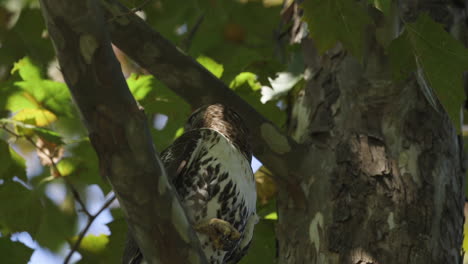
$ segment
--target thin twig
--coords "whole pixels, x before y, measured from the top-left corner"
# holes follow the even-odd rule
[[[74,244],[71,250],[65,259],[63,264],[68,264],[72,256],[77,250],[79,246],[85,235],[94,221],[115,199],[115,195],[106,201],[97,213],[92,214],[87,210],[85,205],[78,192],[72,183],[70,183],[67,177],[62,176],[52,156],[48,153],[41,147],[36,144],[33,139],[28,136],[22,136],[7,128],[5,124],[2,127],[3,130],[17,138],[24,138],[30,143],[38,150],[42,152],[45,156],[49,158],[52,167],[59,176],[61,178],[65,181],[67,185],[71,190],[72,194],[77,202],[81,205],[81,209],[88,217],[88,221],[85,227],[80,233],[77,240]]]
[[[120,14],[113,16],[110,20],[109,18],[108,22],[111,22],[116,19],[119,18],[130,15],[130,14],[134,14],[140,11],[142,11],[142,8],[150,2],[152,0],[146,0],[136,7],[133,8],[129,10],[130,11],[122,14]]]
[[[195,24],[189,32],[184,40],[182,40],[181,46],[183,50],[188,51],[191,45],[193,39],[200,26],[204,19],[205,15],[204,12],[197,20]]]
[[[116,199],[115,195],[112,196],[112,197],[105,202],[97,213],[89,217],[87,225],[85,227],[80,233],[70,252],[68,254],[64,261],[64,264],[68,264],[72,256],[77,250],[81,242],[89,229],[94,221],[105,209],[109,207],[111,203]]]
[[[87,209],[79,193],[74,186],[69,180],[68,178],[63,176],[58,169],[57,165],[49,153],[48,153],[41,147],[36,144],[33,139],[28,136],[22,136],[17,134],[9,129],[4,125],[1,127],[8,133],[18,138],[24,138],[30,143],[37,149],[43,153],[49,160],[52,165],[53,170],[54,170],[62,180],[63,178],[65,182],[70,189],[75,199],[81,207],[81,211],[85,213],[89,218],[91,215]]]

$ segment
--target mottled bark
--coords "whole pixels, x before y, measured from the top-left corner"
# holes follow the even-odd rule
[[[124,212],[130,229],[144,256],[148,263],[207,263],[198,241],[179,202],[176,194],[168,179],[154,148],[144,112],[137,105],[127,86],[119,65],[111,49],[110,40],[99,5],[95,0],[77,1],[41,0],[41,6],[50,36],[54,43],[57,55],[65,80],[82,115],[90,136],[91,141],[98,155],[101,174],[109,180]]]
[[[434,109],[420,90],[424,80],[416,74],[401,82],[393,82],[387,58],[370,29],[366,52],[362,63],[349,54],[339,45],[322,56],[317,55],[312,39],[304,39],[301,43],[307,69],[307,85],[294,100],[288,129],[296,142],[310,145],[307,157],[298,168],[299,184],[306,198],[306,203],[297,205],[285,192],[280,192],[278,201],[279,217],[278,234],[280,263],[422,263],[461,263],[461,246],[463,235],[464,174],[462,148],[452,124],[444,111]],[[431,14],[450,14],[453,10],[440,2],[422,5],[420,1],[402,1],[401,14],[409,19],[422,9],[432,10]],[[401,28],[398,22],[396,27],[385,29],[390,36],[396,36]],[[444,16],[445,21],[436,16],[438,22],[455,21]]]

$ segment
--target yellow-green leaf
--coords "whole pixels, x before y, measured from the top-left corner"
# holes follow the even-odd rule
[[[47,110],[43,109],[21,109],[13,118],[14,120],[21,121],[21,122],[33,125],[40,127],[46,126],[56,121],[57,120],[57,116],[53,113]]]

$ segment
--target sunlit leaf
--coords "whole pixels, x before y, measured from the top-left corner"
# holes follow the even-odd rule
[[[82,239],[80,244],[79,251],[82,254],[98,254],[102,252],[105,248],[109,242],[109,240],[108,236],[103,234],[97,235],[96,235],[91,234],[87,235]],[[74,237],[71,241],[75,244],[78,238]]]
[[[255,91],[261,89],[261,84],[257,81],[257,77],[258,76],[253,73],[249,72],[241,72],[231,81],[229,87],[234,90],[239,87],[247,83],[253,91]]]
[[[22,80],[14,82],[14,86],[10,89],[16,90],[8,101],[7,106],[10,111],[14,112],[19,111],[25,108],[34,109],[39,109],[71,117],[73,113],[73,108],[69,91],[64,83],[43,79],[39,66],[34,64],[27,56],[16,63],[12,71],[12,74],[18,72]]]
[[[28,81],[38,81],[41,79],[41,75],[40,71],[38,67],[34,66],[30,58],[26,57],[24,57],[24,58],[15,63],[11,71],[12,74],[16,72],[19,72],[19,74],[23,80]]]
[[[61,161],[57,164],[57,168],[59,171],[61,176],[67,176],[71,174],[76,170],[78,163],[74,158],[67,157],[60,160]]]
[[[264,219],[271,220],[278,220],[278,216],[276,212],[273,212],[269,214],[264,217]]]
[[[212,59],[208,57],[204,56],[200,56],[197,58],[197,62],[199,63],[203,66],[215,76],[218,78],[219,78],[222,76],[224,69],[223,65],[218,63]]]
[[[262,94],[261,101],[263,103],[273,100],[277,99],[282,96],[283,96],[297,84],[303,78],[303,74],[295,74],[291,72],[278,72],[275,79],[269,78],[268,77],[271,87],[265,86],[262,87],[261,94]]]
[[[27,93],[23,91],[17,91],[13,93],[8,98],[7,97],[6,108],[12,112],[16,112],[26,108],[29,109],[36,109],[40,107],[39,102],[35,100],[32,96]]]
[[[47,110],[37,109],[21,109],[13,118],[13,119],[24,123],[30,124],[41,127],[46,126],[56,121],[57,120],[57,116],[51,112]]]
[[[140,75],[133,73],[127,79],[127,83],[129,87],[129,88],[136,100],[141,100],[145,98],[148,93],[152,90],[152,87],[154,82],[154,78],[150,75]]]

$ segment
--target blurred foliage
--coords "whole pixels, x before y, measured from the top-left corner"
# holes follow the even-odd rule
[[[26,263],[33,251],[20,243],[9,240],[11,234],[26,231],[41,246],[56,252],[66,243],[74,244],[80,232],[77,227],[78,216],[85,213],[69,201],[78,193],[84,195],[88,186],[95,184],[107,195],[112,189],[99,174],[98,160],[67,87],[63,82],[41,14],[37,0],[1,0],[0,5],[0,161],[0,251],[3,263]],[[178,0],[124,0],[128,7],[142,10],[141,14],[148,23],[210,71],[258,111],[281,128],[286,124],[285,97],[304,86],[304,59],[299,46],[286,46],[278,35],[291,26],[289,21],[281,22],[282,1],[274,0]],[[466,49],[427,16],[421,16],[416,22],[406,24],[404,33],[385,47],[396,82],[403,79],[420,67],[437,97],[431,97],[431,91],[426,93],[430,101],[440,100],[455,122],[462,98],[461,74],[468,66]],[[391,0],[370,0],[357,3],[353,0],[317,0],[304,2],[305,20],[316,45],[322,53],[340,43],[352,54],[360,59],[365,55],[364,41],[366,29],[375,24],[366,11],[374,7],[387,16],[391,11]],[[193,109],[155,77],[147,75],[118,49],[114,49],[121,63],[129,87],[135,98],[145,110],[157,150],[162,150],[171,144],[183,131],[184,122]],[[275,263],[276,252],[275,225],[278,218],[275,199],[277,189],[267,168],[263,167],[255,174],[258,188],[258,214],[261,219],[256,228],[251,249],[241,263]],[[86,234],[78,249],[82,259],[77,263],[119,263],[123,250],[126,228],[120,209],[112,209],[113,220],[107,224],[111,234]],[[65,200],[57,201],[49,199],[47,188],[56,182],[66,186]]]
[[[113,215],[115,219],[107,225],[112,233],[109,235],[102,234],[98,235],[92,235],[92,234],[85,236],[78,251],[82,256],[82,259],[77,263],[91,264],[121,263],[121,258],[123,254],[126,236],[127,228],[126,222],[118,212],[114,212]]]
[[[12,241],[7,237],[0,237],[0,254],[2,254],[2,263],[6,264],[10,264],[27,263],[29,259],[33,252],[34,251],[21,243]]]
[[[317,0],[315,1],[305,1],[303,5],[305,12],[305,19],[308,24],[311,36],[314,40],[320,52],[323,52],[333,47],[339,40],[351,53],[357,57],[361,58],[364,50],[364,35],[365,27],[372,22],[363,3],[358,3],[353,0]]]

